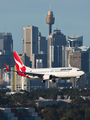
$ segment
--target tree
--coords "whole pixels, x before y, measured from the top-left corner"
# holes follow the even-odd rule
[[[90,109],[86,109],[85,114],[85,120],[90,120]]]
[[[50,109],[47,114],[46,113],[44,117],[45,119],[46,120],[59,120],[59,117],[57,113],[56,109]]]
[[[69,120],[65,117],[64,117],[59,120]]]

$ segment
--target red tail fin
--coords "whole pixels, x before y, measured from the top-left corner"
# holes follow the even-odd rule
[[[26,71],[26,67],[25,66],[21,60],[16,52],[13,52],[14,57],[16,66],[17,71],[25,72]]]

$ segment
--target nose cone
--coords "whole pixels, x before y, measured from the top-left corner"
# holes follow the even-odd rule
[[[81,75],[84,75],[86,73],[83,71],[81,71]]]

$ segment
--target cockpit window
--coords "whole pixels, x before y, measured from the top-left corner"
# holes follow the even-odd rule
[[[81,71],[79,68],[77,71]]]

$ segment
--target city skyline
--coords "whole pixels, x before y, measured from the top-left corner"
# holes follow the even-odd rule
[[[13,50],[19,52],[17,53],[22,53],[23,51],[23,41],[22,43],[23,35],[23,27],[25,27],[29,25],[32,26],[32,25],[38,27],[39,31],[41,32],[42,36],[48,37],[49,29],[48,25],[46,24],[46,20],[47,14],[50,9],[50,2],[51,4],[51,9],[53,12],[55,19],[55,23],[56,24],[52,25],[52,32],[58,27],[62,32],[62,33],[66,35],[66,39],[68,35],[83,35],[83,45],[89,46],[90,45],[89,40],[89,33],[90,23],[89,25],[90,17],[89,13],[90,9],[89,7],[90,1],[88,0],[78,0],[74,1],[70,0],[55,0],[57,1],[51,0],[44,0],[33,1],[27,0],[28,1],[23,0],[17,1],[7,0],[9,1],[5,0],[0,2],[0,33],[4,32],[8,32],[12,34],[13,44],[14,47]]]

